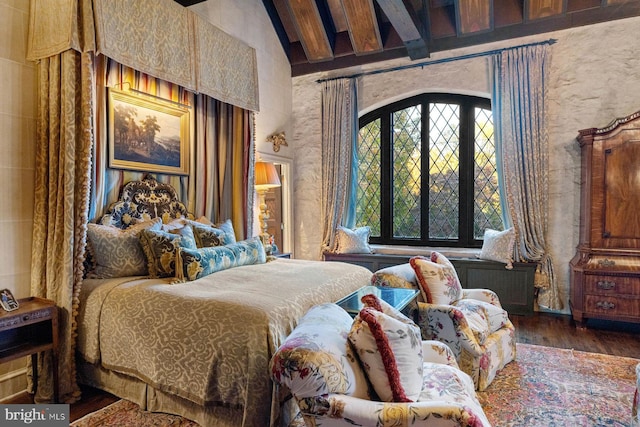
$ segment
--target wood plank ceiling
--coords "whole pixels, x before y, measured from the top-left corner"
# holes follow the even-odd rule
[[[434,52],[553,31],[640,15],[640,0],[262,0],[283,48],[289,59],[293,76],[322,71],[327,71],[389,59],[407,57],[413,60],[426,59]],[[186,7],[203,0],[175,0]]]

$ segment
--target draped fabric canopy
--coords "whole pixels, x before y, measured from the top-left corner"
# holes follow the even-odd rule
[[[31,0],[28,59],[35,60],[38,77],[37,96],[38,102],[31,288],[31,295],[52,299],[59,308],[59,394],[61,402],[72,403],[81,397],[76,378],[75,352],[76,319],[83,274],[88,219],[100,214],[95,201],[108,203],[130,172],[116,171],[107,172],[106,161],[105,86],[110,74],[103,69],[105,55],[96,58],[96,52],[110,52],[123,62],[140,66],[148,75],[130,69],[125,72],[133,75],[129,84],[150,94],[201,108],[193,114],[192,127],[201,126],[197,143],[191,142],[192,177],[172,179],[196,214],[220,220],[231,218],[239,239],[248,237],[253,229],[248,211],[253,204],[252,168],[253,160],[253,111],[258,109],[257,69],[254,50],[200,20],[185,9],[176,10],[172,0]],[[49,402],[53,397],[51,352],[38,355],[38,378],[36,402]],[[239,61],[210,53],[209,49],[232,50]],[[175,37],[176,19],[187,26]],[[203,36],[203,42],[195,45],[195,32]],[[237,78],[224,80],[232,69]],[[197,95],[187,91],[184,87],[204,92]],[[208,95],[224,97],[228,99],[211,100]],[[29,389],[33,391],[34,385],[29,377]],[[174,11],[179,18],[168,17]],[[90,200],[90,189],[95,192]]]
[[[101,217],[110,204],[118,200],[120,190],[125,183],[143,178],[146,173],[109,168],[107,162],[107,88],[118,88],[125,87],[166,100],[182,104],[189,109],[190,125],[189,175],[154,174],[156,180],[169,184],[176,189],[180,199],[196,217],[205,216],[216,223],[231,219],[238,239],[248,238],[251,233],[253,216],[249,213],[254,190],[251,177],[254,154],[254,121],[253,112],[216,100],[204,94],[196,95],[175,84],[157,79],[112,60],[98,57],[96,68],[96,138],[92,184],[92,194],[89,218],[94,219]]]
[[[179,85],[189,90],[205,94],[226,103],[253,111],[259,111],[258,71],[255,49],[215,27],[172,0],[31,0],[31,8],[27,59],[36,60],[58,54],[69,49],[80,51],[94,51],[147,74]]]
[[[80,284],[82,280],[90,181],[89,177],[92,142],[92,108],[91,95],[93,88],[92,54],[68,50],[62,53],[39,61],[37,65],[38,81],[38,105],[31,278],[31,295],[52,299],[58,307],[59,317],[59,348],[58,352],[59,394],[61,401],[70,403],[79,399],[80,391],[76,382],[75,351],[76,317],[79,301]],[[53,394],[51,352],[45,352],[38,355],[38,382],[36,402],[51,401]],[[31,382],[28,389],[34,390]]]

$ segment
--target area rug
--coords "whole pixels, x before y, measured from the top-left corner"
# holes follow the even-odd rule
[[[478,392],[478,397],[489,420],[494,427],[600,427],[629,427],[631,422],[631,410],[635,389],[635,367],[640,361],[636,359],[524,344],[517,344],[517,358],[498,373],[491,385],[483,392]],[[71,427],[153,427],[162,426],[195,427],[199,425],[179,416],[143,411],[135,404],[125,400],[121,400],[71,423]]]
[[[636,359],[517,343],[517,358],[498,373],[491,385],[483,392],[478,392],[478,397],[489,420],[494,427],[546,426],[627,427],[631,424],[631,411],[635,388],[635,367],[640,361]]]
[[[95,412],[89,414],[72,423],[70,427],[166,427],[198,427],[199,424],[179,416],[161,413],[153,413],[141,410],[138,405],[126,400],[119,400]]]

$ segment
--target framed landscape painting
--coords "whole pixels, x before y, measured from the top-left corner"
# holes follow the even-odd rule
[[[176,103],[148,98],[144,96],[112,89],[109,89],[108,116],[108,137],[109,167],[114,168],[172,174],[185,175],[189,173],[189,109]]]

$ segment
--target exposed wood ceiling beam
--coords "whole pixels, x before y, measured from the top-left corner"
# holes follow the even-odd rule
[[[334,31],[332,25],[328,19],[326,7],[321,11],[317,1],[311,0],[290,0],[287,2],[290,12],[294,18],[295,27],[299,38],[307,57],[310,62],[317,62],[330,60],[334,58],[332,44]]]
[[[457,27],[458,35],[463,35],[491,30],[493,26],[493,0],[455,0]]]
[[[527,11],[527,17],[529,20],[533,20],[560,15],[564,12],[565,0],[525,0],[525,7]]]
[[[355,54],[360,55],[381,52],[383,47],[377,20],[376,14],[374,9],[373,0],[341,0],[342,7],[347,20],[348,31]]]
[[[421,32],[410,12],[408,7],[403,0],[377,0],[377,2],[391,23],[393,27],[400,37],[406,47],[409,57],[413,60],[425,58],[429,56],[429,49],[423,33],[425,29]]]
[[[640,15],[640,0],[262,0],[291,65],[292,76],[362,65],[395,58],[423,59],[431,53],[587,25]],[[195,0],[175,0],[186,2]]]

